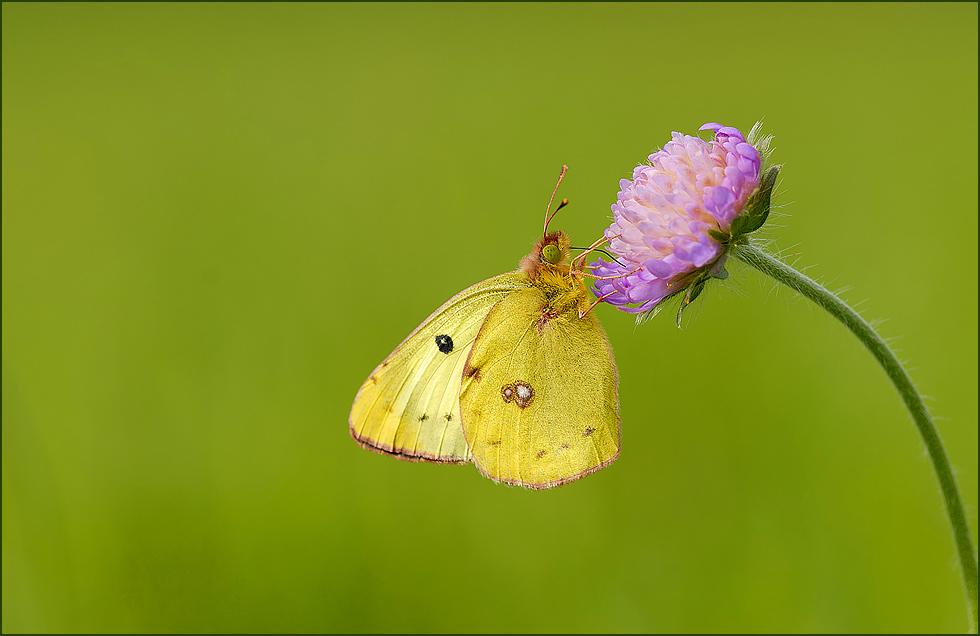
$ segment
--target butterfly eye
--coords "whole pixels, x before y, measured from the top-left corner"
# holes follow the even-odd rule
[[[551,264],[557,264],[561,259],[562,254],[560,249],[557,245],[549,244],[542,247],[542,255],[545,261]]]

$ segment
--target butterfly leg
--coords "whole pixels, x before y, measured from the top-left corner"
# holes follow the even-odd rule
[[[580,276],[596,280],[609,280],[626,277],[631,275],[642,270],[642,267],[637,267],[637,268],[629,272],[624,273],[613,276],[598,276],[591,274],[583,272],[574,272],[574,274]]]
[[[581,258],[581,263],[584,263],[586,257],[593,251],[614,239],[620,237],[620,235],[616,235],[611,237],[599,239],[597,240],[591,245],[581,254],[575,257],[572,261],[570,265],[573,272],[576,268],[576,264]],[[582,267],[580,263],[578,267]]]
[[[578,313],[579,319],[583,318],[600,302],[606,298],[617,292],[617,290],[614,290],[598,298],[583,312],[579,308]]]

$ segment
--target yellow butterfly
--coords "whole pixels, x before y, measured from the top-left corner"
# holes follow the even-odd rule
[[[617,390],[618,376],[609,342],[588,301],[590,297],[582,277],[595,277],[582,269],[584,254],[572,261],[570,241],[562,231],[547,233],[549,202],[544,233],[516,271],[491,278],[459,292],[424,321],[369,376],[356,395],[350,415],[350,434],[362,447],[405,460],[444,463],[475,463],[481,472],[494,481],[537,489],[562,485],[608,466],[619,456],[621,437]],[[568,169],[563,167],[558,184]]]

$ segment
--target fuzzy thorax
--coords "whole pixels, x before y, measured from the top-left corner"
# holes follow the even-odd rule
[[[588,307],[589,295],[586,287],[580,277],[570,274],[566,264],[563,273],[558,266],[547,266],[542,268],[534,286],[542,291],[547,300],[541,311],[553,317],[574,311],[580,313],[585,311]]]

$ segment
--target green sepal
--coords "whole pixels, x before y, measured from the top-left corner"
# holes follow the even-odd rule
[[[730,231],[733,242],[746,234],[756,231],[765,223],[769,215],[771,207],[771,197],[781,166],[772,166],[763,175],[759,186],[750,198],[740,215],[733,220]]]
[[[708,279],[700,279],[691,286],[688,290],[688,292],[683,302],[684,307],[693,303],[694,300],[701,294],[705,287]]]
[[[680,330],[682,318],[684,312],[703,291],[707,282],[707,278],[702,277],[697,280],[688,287],[687,292],[681,302],[681,305],[677,313],[675,324]]]
[[[684,293],[684,290],[682,290],[666,296],[651,309],[637,315],[636,324],[639,325],[644,323],[650,320],[660,313],[671,300],[680,294]]]
[[[709,229],[708,234],[711,238],[718,242],[722,244],[727,244],[731,237],[726,233],[719,230]]]

